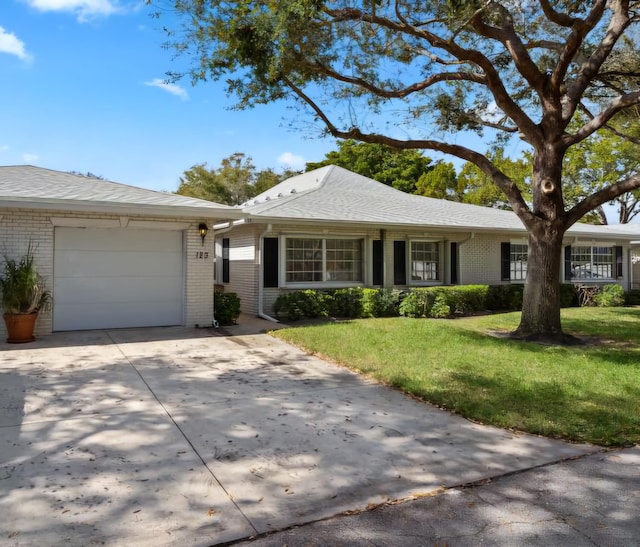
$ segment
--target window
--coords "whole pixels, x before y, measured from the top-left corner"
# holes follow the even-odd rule
[[[436,281],[439,279],[439,247],[438,243],[422,242],[411,242],[411,280],[419,282]]]
[[[309,238],[286,238],[286,263],[285,267],[287,283],[307,283],[330,282],[346,283],[363,281],[363,241],[359,239],[331,239]]]
[[[601,279],[613,279],[615,270],[614,266],[616,257],[614,247],[603,247],[571,246],[571,278],[574,279],[596,280]]]
[[[514,244],[510,244],[509,261],[510,280],[516,280],[520,281],[526,279],[527,269],[528,249],[528,245],[524,244]]]
[[[527,275],[528,244],[518,243],[503,242],[501,245],[501,281],[521,281],[525,280]]]

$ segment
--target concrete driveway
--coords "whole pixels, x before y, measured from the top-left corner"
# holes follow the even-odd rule
[[[570,444],[478,425],[430,406],[309,355],[262,333],[227,336],[221,331],[171,328],[59,333],[24,346],[0,345],[0,545],[170,545],[177,544],[213,545],[403,498],[428,495],[452,487],[597,451],[596,447]]]

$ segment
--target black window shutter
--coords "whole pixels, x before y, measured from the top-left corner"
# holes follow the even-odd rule
[[[619,278],[623,277],[623,251],[621,246],[614,247],[615,251],[616,263],[616,277]]]
[[[406,285],[406,241],[394,241],[394,285]]]
[[[509,281],[511,277],[510,270],[510,248],[511,246],[509,242],[501,242],[501,280],[505,281]]]
[[[229,258],[230,240],[229,238],[222,238],[222,283],[230,283],[230,262]]]
[[[572,277],[571,257],[572,253],[571,246],[565,246],[565,256],[564,273],[565,281],[571,281]]]
[[[450,284],[458,284],[458,261],[458,242],[450,242]]]
[[[279,287],[279,275],[278,266],[279,264],[278,249],[279,238],[266,237],[263,241],[263,286],[267,288]]]
[[[383,244],[382,240],[372,240],[372,284],[375,286],[383,286],[383,274],[384,270],[383,265]]]

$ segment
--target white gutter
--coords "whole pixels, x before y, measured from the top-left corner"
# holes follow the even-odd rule
[[[264,250],[263,245],[264,236],[269,229],[268,225],[261,233],[259,236],[259,268],[258,291],[258,317],[273,322],[278,323],[280,321],[264,313],[264,304],[263,300],[264,286],[263,288],[264,280],[264,259],[263,254]]]

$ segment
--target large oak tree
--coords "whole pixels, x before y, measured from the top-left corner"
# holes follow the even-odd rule
[[[633,39],[637,32],[639,0],[446,0],[442,2],[398,0],[235,0],[146,0],[151,3],[169,4],[183,16],[181,28],[171,28],[173,45],[181,52],[193,55],[192,80],[225,79],[229,93],[237,97],[239,109],[288,98],[297,99],[335,137],[384,144],[397,148],[437,150],[473,163],[499,187],[529,233],[529,265],[518,335],[562,338],[559,293],[562,240],[566,230],[587,213],[622,194],[640,187],[639,174],[598,190],[572,205],[566,205],[562,186],[563,160],[568,150],[611,124],[618,114],[640,102],[638,56]],[[530,204],[523,197],[516,184],[484,154],[478,152],[470,134],[487,130],[524,140],[533,156]],[[580,112],[587,116],[584,124],[569,127]]]

